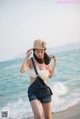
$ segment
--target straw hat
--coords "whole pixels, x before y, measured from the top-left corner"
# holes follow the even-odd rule
[[[47,48],[46,43],[45,41],[39,39],[34,41],[33,49],[46,49]]]

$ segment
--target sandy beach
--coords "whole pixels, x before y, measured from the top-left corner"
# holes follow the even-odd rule
[[[80,119],[80,103],[74,106],[72,106],[65,110],[60,112],[54,113],[52,113],[52,119]],[[32,117],[28,117],[30,118],[26,118],[29,119],[35,119]]]
[[[52,119],[80,119],[80,103],[67,109],[61,112],[57,113],[52,113]]]

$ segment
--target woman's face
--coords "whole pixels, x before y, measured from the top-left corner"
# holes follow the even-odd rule
[[[44,54],[45,50],[43,49],[35,49],[34,53],[35,53],[38,58],[43,58],[44,56]]]

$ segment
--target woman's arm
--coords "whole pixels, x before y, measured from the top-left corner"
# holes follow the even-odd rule
[[[50,73],[49,78],[50,78],[54,75],[56,66],[57,64],[58,59],[57,56],[54,56],[53,58],[54,60],[54,64],[52,68],[51,68],[49,64],[50,69],[49,72]]]
[[[29,68],[30,62],[29,56],[30,56],[32,52],[30,51],[33,49],[30,49],[26,52],[26,56],[20,70],[21,73],[23,73]]]

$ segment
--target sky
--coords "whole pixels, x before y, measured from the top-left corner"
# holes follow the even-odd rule
[[[64,0],[0,0],[0,61],[9,60],[14,58],[14,57],[19,55],[28,50],[28,49],[33,47],[33,44],[34,40],[39,39],[45,40],[47,43],[48,48],[59,46],[69,43],[73,43],[78,42],[80,41],[80,4],[79,0],[70,0],[74,2],[68,3],[58,3],[61,1],[66,1]],[[73,3],[76,1],[78,1],[77,3]],[[69,0],[65,0],[67,1]]]

